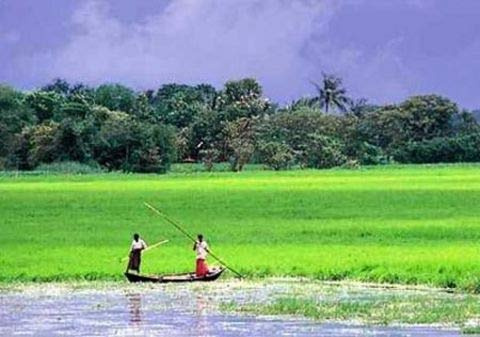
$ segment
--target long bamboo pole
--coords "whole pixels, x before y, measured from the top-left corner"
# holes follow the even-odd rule
[[[158,215],[168,222],[176,228],[181,232],[188,238],[195,243],[196,242],[195,238],[182,228],[182,226],[176,221],[169,217],[165,214],[146,202],[144,202],[144,205]],[[233,272],[234,273],[241,278],[243,278],[243,276],[237,271],[229,266],[223,261],[219,258],[209,249],[208,251],[211,256],[226,268]]]

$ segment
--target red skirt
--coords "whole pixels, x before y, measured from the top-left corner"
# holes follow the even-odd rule
[[[197,259],[196,262],[196,272],[195,272],[197,277],[202,277],[208,274],[208,267],[206,263],[205,259]]]

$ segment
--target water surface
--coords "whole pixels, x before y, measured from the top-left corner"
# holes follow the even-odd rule
[[[23,287],[0,292],[0,336],[190,336],[261,337],[272,336],[442,336],[446,337],[461,335],[458,329],[423,326],[366,326],[356,323],[323,323],[301,318],[278,316],[274,317],[227,313],[220,311],[221,303],[229,302],[246,303],[253,301],[267,301],[276,296],[295,293],[301,287],[297,284],[264,282],[260,283],[220,282],[209,284],[165,285],[131,285],[105,284],[97,285],[94,289],[69,285],[39,285]]]

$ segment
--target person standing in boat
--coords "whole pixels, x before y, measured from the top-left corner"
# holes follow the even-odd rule
[[[141,256],[141,252],[148,247],[147,246],[147,245],[143,239],[141,239],[138,233],[133,234],[133,239],[129,256],[129,262],[127,267],[127,271],[132,270],[130,271],[135,271],[140,274]]]
[[[196,269],[195,273],[197,277],[202,277],[207,275],[209,271],[206,261],[207,255],[209,252],[208,245],[206,241],[204,239],[202,234],[197,235],[197,239],[194,244],[193,249],[196,253]]]

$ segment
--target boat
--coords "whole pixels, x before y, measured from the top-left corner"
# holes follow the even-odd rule
[[[128,280],[128,281],[133,283],[140,282],[166,283],[198,282],[201,281],[201,282],[214,281],[220,277],[225,270],[225,268],[215,268],[210,271],[207,275],[201,277],[197,277],[194,272],[190,273],[175,274],[163,275],[150,275],[152,276],[138,274],[127,272],[124,274]]]

